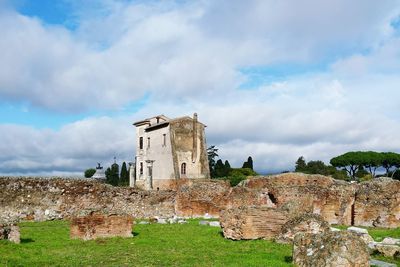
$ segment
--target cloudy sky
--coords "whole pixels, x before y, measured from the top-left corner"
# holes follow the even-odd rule
[[[192,1],[64,0],[0,0],[0,175],[82,175],[82,171],[101,162],[107,166],[115,155],[119,161],[132,161],[135,153],[135,133],[132,122],[162,113],[170,117],[198,114],[201,121],[206,124],[207,143],[218,147],[221,158],[238,167],[251,154],[258,172],[269,173],[292,169],[297,158],[302,155],[308,160],[320,159],[329,162],[330,157],[352,150],[400,151],[400,0],[390,0],[313,0],[287,1],[263,0],[229,1],[207,0]]]

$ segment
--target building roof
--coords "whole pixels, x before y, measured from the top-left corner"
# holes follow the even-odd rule
[[[162,119],[165,121],[169,121],[170,119],[164,115],[162,114],[160,115],[159,115],[152,117],[144,119],[145,120],[138,121],[132,124],[136,126],[141,126],[141,125],[150,123],[151,119],[161,118]]]
[[[132,124],[136,127],[148,124],[149,126],[144,130],[154,130],[155,128],[159,128],[163,127],[167,125],[171,122],[175,122],[188,119],[193,120],[193,118],[189,116],[184,116],[176,118],[171,119],[166,116],[162,114],[160,115],[159,115],[144,119],[145,120],[138,121]],[[151,120],[158,118],[164,120],[156,124],[152,124],[150,125]],[[198,123],[199,123],[206,127],[207,126],[198,121]]]

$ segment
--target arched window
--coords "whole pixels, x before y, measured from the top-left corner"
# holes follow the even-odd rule
[[[182,163],[181,166],[181,174],[185,175],[186,173],[186,163]]]

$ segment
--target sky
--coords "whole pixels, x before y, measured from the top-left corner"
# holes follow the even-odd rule
[[[195,0],[191,1],[123,0],[0,0],[0,175],[82,176],[85,169],[96,166],[97,161],[106,166],[116,157],[118,162],[135,160],[135,131],[133,122],[160,114],[173,118],[198,113],[200,121],[206,124],[207,145],[216,145],[221,159],[228,160],[233,167],[240,167],[249,155],[253,157],[255,170],[264,174],[292,170],[298,157],[303,156],[308,160],[322,160],[328,163],[330,158],[349,151],[367,150],[400,152],[400,0],[325,0],[276,1],[272,0]]]

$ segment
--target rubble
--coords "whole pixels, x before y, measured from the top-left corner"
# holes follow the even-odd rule
[[[49,179],[31,178],[3,178],[0,178],[0,221],[10,222],[17,222],[23,220],[30,220],[41,221],[59,219],[67,219],[71,217],[78,216],[81,210],[107,210],[108,212],[120,214],[120,213],[131,214],[137,218],[149,218],[157,216],[168,217],[174,216],[175,212],[174,204],[175,192],[169,191],[149,192],[151,191],[141,191],[134,188],[122,187],[115,187],[105,184],[103,184],[91,179],[69,179],[53,178]]]

